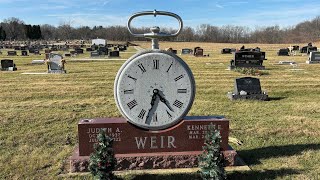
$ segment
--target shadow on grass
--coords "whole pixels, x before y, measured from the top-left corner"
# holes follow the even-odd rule
[[[122,179],[129,180],[201,180],[201,178],[199,174],[195,173],[182,173],[180,174],[156,174],[158,175],[153,174],[149,174],[133,175],[128,177],[128,176]]]
[[[260,159],[264,159],[280,157],[285,156],[292,156],[301,154],[303,151],[310,150],[320,150],[320,144],[297,144],[295,145],[274,146],[259,148],[255,149],[238,151],[239,154],[242,159],[249,165],[260,164]]]
[[[281,100],[286,98],[288,97],[268,97],[268,101],[276,101]]]
[[[237,172],[233,172],[229,174],[228,175],[228,179],[231,180],[245,180],[268,179],[274,179],[290,175],[298,174],[302,173],[298,171],[293,169],[280,169],[278,170],[273,170],[255,171]]]
[[[293,169],[280,169],[278,170],[274,170],[256,171],[236,172],[231,172],[227,174],[228,180],[248,180],[253,179],[251,180],[262,179],[276,179],[276,178],[288,176],[302,173],[298,171]],[[158,175],[146,174],[128,176],[122,179],[123,180],[201,180],[201,176],[197,173],[189,173],[187,174],[165,174],[161,175],[157,174]]]

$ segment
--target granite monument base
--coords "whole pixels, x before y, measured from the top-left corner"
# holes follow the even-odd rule
[[[66,70],[48,70],[48,73],[55,74],[65,74],[66,72]]]
[[[307,62],[306,60],[306,64],[316,64],[320,63],[320,61],[312,61],[308,60]]]
[[[138,128],[128,122],[123,118],[113,118],[85,119],[81,120],[78,124],[79,147],[75,149],[74,153],[70,159],[70,172],[83,172],[88,171],[89,157],[93,150],[93,145],[97,142],[96,138],[101,128],[106,128],[107,135],[114,139],[113,147],[117,161],[117,165],[116,170],[158,169],[173,168],[189,168],[198,166],[198,160],[197,156],[201,154],[204,143],[205,136],[210,127],[220,131],[221,137],[221,149],[223,153],[226,165],[231,166],[244,163],[238,158],[236,151],[231,148],[228,144],[229,128],[229,121],[223,117],[211,116],[197,116],[193,117],[187,117],[178,124],[171,128],[159,131],[149,131]]]
[[[120,154],[116,154],[117,164],[115,169],[116,171],[131,170],[160,169],[164,169],[187,168],[191,168],[198,167],[198,157],[203,151],[192,151],[190,152],[181,152],[159,153],[154,153]],[[69,166],[70,173],[81,172],[88,172],[89,160],[90,156],[79,156],[79,146],[74,151],[72,155],[69,160]],[[222,151],[224,158],[224,163],[226,167],[235,166],[244,166],[246,165],[242,159],[238,156],[237,152],[230,147],[230,150]]]
[[[253,94],[245,95],[235,94],[231,92],[228,92],[227,97],[231,100],[246,99],[252,100],[256,100],[267,101],[268,99],[268,95],[264,93],[260,94]]]
[[[253,68],[261,70],[264,70],[265,68],[265,66],[259,65],[248,64],[245,64],[241,65],[236,65],[238,66],[233,65],[229,65],[228,68],[230,70],[232,70],[236,68]]]

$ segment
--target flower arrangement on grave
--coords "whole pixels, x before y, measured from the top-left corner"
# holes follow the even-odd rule
[[[218,180],[227,179],[226,174],[224,168],[224,160],[223,156],[221,152],[220,144],[221,140],[220,132],[218,130],[214,130],[214,128],[212,124],[211,124],[207,133],[206,132],[205,140],[203,148],[203,151],[201,155],[199,155],[199,160],[200,174],[203,179],[210,180]]]
[[[112,147],[113,143],[113,139],[110,137],[106,135],[106,129],[100,129],[100,131],[97,137],[98,143],[94,144],[94,151],[90,156],[89,165],[89,169],[91,173],[94,177],[95,179],[104,180],[111,180],[115,179],[113,172],[115,168],[116,164],[116,160],[114,154],[113,148]]]
[[[61,59],[59,66],[59,67],[64,68],[64,63],[65,65],[66,61],[65,59]]]

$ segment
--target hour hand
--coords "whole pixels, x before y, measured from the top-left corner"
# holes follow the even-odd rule
[[[160,101],[164,103],[171,111],[174,111],[169,104],[168,101],[159,94],[158,94]]]
[[[152,112],[154,107],[157,96],[157,93],[154,93],[152,97],[151,103],[149,104],[151,104],[151,108],[150,108],[146,117],[146,119],[145,123],[148,123],[149,121],[149,117],[154,113]]]

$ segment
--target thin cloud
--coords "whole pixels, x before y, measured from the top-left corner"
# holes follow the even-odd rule
[[[222,9],[223,8],[224,8],[222,5],[218,4],[214,5],[218,8]]]

